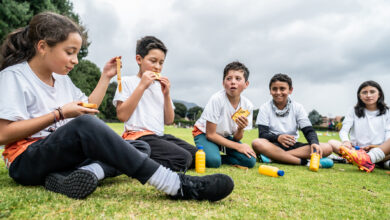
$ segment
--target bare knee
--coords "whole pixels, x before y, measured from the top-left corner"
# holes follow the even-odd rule
[[[331,145],[332,144],[324,143],[319,144],[321,145],[322,153],[324,157],[329,156],[333,151],[333,149]]]
[[[332,151],[337,153],[341,145],[341,142],[337,140],[332,139],[328,141],[328,144],[331,146],[332,150]]]
[[[267,146],[270,142],[266,139],[260,138],[258,138],[252,141],[252,147],[256,153],[261,153],[266,150]]]

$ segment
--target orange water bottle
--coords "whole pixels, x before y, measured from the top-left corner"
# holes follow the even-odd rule
[[[274,177],[284,176],[284,172],[283,170],[279,170],[277,167],[266,165],[261,165],[258,170],[260,174],[266,175]]]
[[[203,146],[198,146],[198,150],[195,155],[195,171],[198,173],[205,173],[206,165],[206,155],[204,151],[203,150]]]
[[[313,153],[311,155],[310,164],[309,168],[312,172],[313,171],[317,172],[319,168],[320,160],[320,155],[315,151],[317,150],[313,149]]]

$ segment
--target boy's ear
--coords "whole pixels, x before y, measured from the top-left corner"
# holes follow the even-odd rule
[[[140,65],[143,59],[143,57],[141,55],[137,54],[136,57],[136,61],[138,65]]]
[[[293,88],[292,86],[289,90],[289,94],[292,94],[293,90]]]
[[[246,87],[245,85],[245,89],[249,86],[249,82],[248,79],[245,83]]]

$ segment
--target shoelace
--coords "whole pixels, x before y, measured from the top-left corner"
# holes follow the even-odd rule
[[[183,187],[183,177],[187,171],[188,170],[187,166],[184,170],[185,171],[181,171],[177,174],[181,174],[183,175],[179,175],[180,183],[180,192],[181,196],[185,197],[184,196]]]
[[[199,195],[198,191],[189,189],[202,189],[204,186],[204,182],[202,181],[198,181],[194,182],[189,179],[191,178],[185,178],[185,173],[187,172],[187,168],[183,171],[181,171],[179,177],[181,182],[180,193],[182,197],[185,197],[185,194],[183,190],[185,188],[189,190],[186,190],[186,199],[187,197],[192,198],[198,198],[199,196]]]

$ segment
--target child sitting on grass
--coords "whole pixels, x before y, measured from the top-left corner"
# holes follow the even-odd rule
[[[136,52],[136,61],[139,67],[137,75],[122,77],[122,83],[123,91],[117,90],[113,102],[116,107],[118,120],[125,122],[125,130],[122,137],[127,140],[141,140],[146,142],[150,145],[151,151],[150,158],[163,165],[175,171],[184,171],[191,167],[194,167],[194,159],[197,149],[192,145],[180,139],[168,134],[164,134],[164,125],[172,124],[174,119],[174,106],[170,96],[170,80],[165,76],[160,76],[155,73],[161,73],[166,56],[167,49],[163,43],[155,37],[151,36],[147,36],[137,41]]]
[[[343,122],[342,128],[339,133],[342,142],[335,140],[331,140],[327,143],[331,144],[335,153],[340,153],[348,157],[348,161],[358,164],[359,168],[368,172],[371,172],[374,168],[376,163],[385,168],[389,169],[390,155],[388,156],[385,142],[390,140],[390,114],[389,109],[384,101],[384,95],[381,87],[376,81],[365,81],[359,87],[357,93],[357,99],[358,101],[355,107],[350,109]],[[360,147],[361,151],[353,151],[356,146]],[[340,147],[344,145],[344,149]],[[383,146],[377,147],[382,144]]]
[[[233,181],[228,175],[218,174],[196,177],[175,173],[150,159],[147,154],[141,152],[130,142],[125,141],[103,122],[93,115],[100,111],[81,106],[82,102],[96,103],[98,107],[102,101],[110,81],[117,74],[115,58],[110,59],[104,68],[97,86],[88,97],[75,86],[67,75],[79,61],[77,57],[82,44],[81,32],[78,26],[67,17],[53,13],[45,12],[34,16],[27,27],[21,28],[11,33],[3,43],[0,58],[0,145],[6,144],[3,156],[10,175],[17,183],[24,185],[44,185],[46,189],[77,199],[85,198],[95,190],[99,180],[107,176],[106,168],[114,169],[136,179],[143,184],[148,183],[176,199],[190,199],[215,201],[224,198],[232,192],[234,185]],[[147,143],[139,143],[148,148]]]
[[[214,94],[208,102],[200,118],[196,121],[193,132],[194,140],[197,146],[203,146],[206,154],[206,166],[216,168],[223,164],[239,165],[251,168],[255,165],[256,159],[255,153],[249,145],[240,142],[244,134],[244,129],[252,129],[252,124],[253,104],[246,98],[240,94],[248,87],[249,83],[248,79],[249,75],[249,71],[245,65],[239,62],[231,62],[225,68],[223,74],[223,83],[224,89]],[[239,109],[247,110],[250,113],[248,117],[240,116],[234,121],[231,116]],[[226,147],[226,155],[220,155],[220,150],[223,146]]]
[[[326,143],[319,143],[317,135],[302,105],[294,101],[289,97],[293,90],[291,78],[287,75],[278,73],[272,77],[269,84],[270,93],[272,97],[270,101],[265,103],[260,107],[256,122],[259,130],[259,138],[253,141],[252,145],[257,154],[262,158],[263,162],[270,162],[269,159],[283,163],[299,165],[307,165],[310,157],[314,151],[325,157],[332,153],[332,149],[330,145]],[[333,161],[327,158],[320,159],[320,166],[324,168],[328,168],[333,166]],[[303,143],[297,142],[299,135],[298,129],[301,129],[308,143]]]

